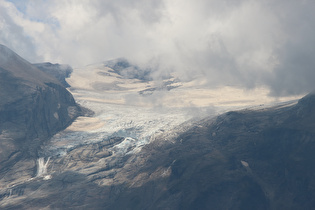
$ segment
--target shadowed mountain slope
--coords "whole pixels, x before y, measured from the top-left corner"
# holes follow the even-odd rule
[[[70,87],[70,85],[64,79],[69,77],[73,70],[69,65],[54,64],[47,62],[44,63],[40,63],[32,64],[36,67],[42,71],[54,77],[65,87]]]
[[[18,159],[22,158],[37,157],[37,151],[40,145],[50,137],[67,126],[79,115],[81,111],[80,107],[76,104],[72,96],[55,77],[43,72],[31,64],[3,45],[0,45],[0,139],[0,173],[3,177],[3,172],[9,169]]]
[[[246,110],[235,112],[229,112],[214,119],[205,120],[200,122],[182,134],[172,142],[162,143],[158,141],[146,146],[139,156],[138,165],[133,175],[127,175],[132,185],[124,189],[116,201],[111,204],[109,208],[122,209],[126,208],[135,209],[313,209],[315,205],[315,171],[314,167],[315,161],[315,94],[310,94],[292,106],[280,106],[262,110]],[[158,179],[152,178],[163,168]],[[144,179],[139,180],[140,173]]]

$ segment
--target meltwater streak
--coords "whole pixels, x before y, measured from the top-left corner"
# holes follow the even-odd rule
[[[50,158],[49,156],[46,162],[45,161],[44,157],[41,157],[37,159],[37,172],[36,177],[40,177],[46,175],[47,173],[47,168]]]

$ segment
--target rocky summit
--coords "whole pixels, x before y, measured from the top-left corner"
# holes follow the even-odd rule
[[[136,142],[136,131],[129,128],[128,134],[134,134],[133,138],[124,136],[126,132],[118,131],[114,136],[103,132],[102,137],[96,141],[88,141],[84,138],[99,138],[96,133],[85,134],[82,127],[77,131],[63,130],[78,116],[84,113],[61,83],[56,77],[65,74],[56,72],[59,67],[50,64],[40,65],[44,71],[29,63],[4,46],[0,46],[0,92],[1,96],[0,109],[0,167],[0,209],[7,209],[313,209],[315,205],[315,160],[314,156],[315,144],[315,94],[311,93],[298,101],[292,101],[266,107],[257,107],[228,112],[214,117],[206,117],[200,120],[189,120],[170,130],[162,130],[152,136],[149,142],[140,146]],[[71,146],[63,145],[65,140],[56,141],[61,135],[75,137],[78,143]],[[46,74],[50,68],[54,68],[54,73]],[[54,135],[55,141],[52,145],[50,137]],[[86,116],[85,121],[96,120]]]

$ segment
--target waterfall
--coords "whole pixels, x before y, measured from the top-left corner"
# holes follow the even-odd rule
[[[42,158],[38,158],[37,161],[37,172],[36,177],[38,177],[43,176],[47,174],[47,168],[50,158],[49,156],[46,162],[45,161],[44,157],[40,157]]]

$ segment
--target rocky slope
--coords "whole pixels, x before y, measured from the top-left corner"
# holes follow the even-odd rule
[[[74,70],[68,65],[54,64],[47,62],[43,63],[39,63],[33,64],[33,65],[42,71],[58,79],[59,82],[65,87],[70,87],[70,85],[66,82],[65,78],[68,78],[72,72]]]
[[[216,118],[202,121],[181,134],[171,142],[160,143],[157,141],[145,147],[139,156],[137,169],[127,168],[134,171],[125,177],[130,185],[125,186],[117,199],[109,205],[108,209],[238,209],[313,209],[315,200],[314,179],[315,171],[313,166],[315,162],[314,158],[315,122],[315,94],[310,94],[299,101],[296,105],[275,107],[263,110],[245,110],[237,112],[229,112]]]
[[[65,128],[72,123],[75,118],[81,114],[81,108],[77,105],[72,96],[55,77],[41,71],[31,64],[3,45],[0,45],[0,141],[0,178],[1,186],[5,186],[11,180],[19,179],[18,177],[25,175],[34,177],[35,161],[38,156],[38,148],[48,139],[57,132]]]
[[[315,193],[314,187],[315,179],[314,160],[315,120],[315,94],[310,94],[293,105],[284,105],[261,110],[246,110],[235,112],[229,112],[214,119],[206,119],[196,124],[170,141],[164,141],[160,138],[145,147],[137,157],[132,158],[116,178],[125,184],[119,185],[120,192],[113,200],[107,199],[104,205],[109,209],[313,209]]]

